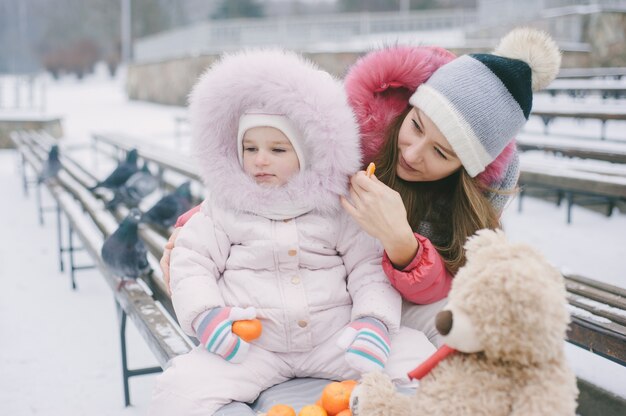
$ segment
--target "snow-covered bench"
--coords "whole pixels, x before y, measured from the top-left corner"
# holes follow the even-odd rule
[[[188,352],[194,345],[188,337],[183,334],[175,320],[158,300],[153,289],[159,286],[156,282],[160,278],[154,273],[149,282],[138,280],[119,287],[119,278],[111,274],[101,259],[100,250],[105,238],[117,229],[119,223],[87,189],[82,181],[86,179],[85,172],[77,168],[62,155],[63,168],[55,179],[45,184],[56,203],[59,234],[59,255],[69,252],[73,287],[75,287],[73,272],[86,266],[74,266],[74,252],[78,250],[86,250],[94,264],[111,288],[118,306],[121,343],[124,387],[126,405],[130,404],[130,398],[128,382],[129,377],[157,372],[173,357]],[[47,157],[46,145],[41,143],[46,136],[39,133],[27,132],[14,132],[11,137],[22,158],[23,164],[23,175],[27,176],[29,167],[36,176]],[[126,317],[131,318],[158,361],[159,367],[132,369],[128,368],[126,349]],[[66,218],[69,234],[68,242],[64,243],[61,238],[61,213]],[[73,237],[78,236],[81,246],[77,246]]]
[[[545,151],[564,156],[576,158],[600,160],[615,163],[621,163],[626,164],[626,143],[601,141],[573,138],[564,138],[535,134],[524,133],[516,139],[518,149],[522,151]]]
[[[569,341],[620,364],[626,366],[626,289],[607,284],[577,275],[565,275],[566,285],[572,320],[568,334]]]
[[[571,323],[567,333],[568,342],[588,350],[620,365],[626,366],[626,292],[624,288],[614,286],[576,275],[566,275],[565,279],[571,319]],[[587,382],[579,379],[578,383],[580,392],[579,403],[577,414],[582,415],[623,415],[626,411],[626,401]]]
[[[580,205],[602,203],[607,204],[607,216],[611,215],[614,207],[620,201],[626,201],[626,165],[617,165],[605,166],[553,158],[543,160],[528,158],[522,155],[521,162],[520,183],[521,191],[519,197],[519,211],[522,210],[523,197],[530,188],[538,188],[557,194],[557,205],[564,197],[567,202],[567,222],[571,224],[571,211],[574,204]]]
[[[560,93],[565,93],[573,98],[580,97],[585,97],[591,94],[595,94],[599,95],[603,98],[612,98],[619,99],[626,96],[626,83],[620,81],[606,80],[572,79],[558,79],[554,81],[543,90],[544,92],[554,96]]]
[[[539,103],[533,107],[531,115],[540,116],[544,124],[544,134],[548,134],[548,127],[552,120],[562,117],[567,118],[588,119],[599,120],[601,123],[601,129],[600,138],[605,139],[606,122],[610,120],[615,120],[626,121],[626,106],[618,104],[604,104],[600,106],[591,106],[581,103],[561,103],[557,104],[547,103]]]
[[[589,68],[561,68],[557,76],[558,79],[585,78],[614,78],[619,79],[623,76],[626,76],[626,67],[593,67]]]

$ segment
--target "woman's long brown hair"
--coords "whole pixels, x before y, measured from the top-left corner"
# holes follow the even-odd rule
[[[401,194],[407,213],[408,221],[413,231],[417,231],[421,222],[428,221],[433,234],[431,241],[444,260],[447,269],[454,275],[465,262],[465,251],[463,247],[467,238],[482,228],[500,228],[499,215],[484,194],[492,190],[480,185],[476,179],[471,177],[462,167],[447,177],[437,181],[423,182],[411,182],[403,180],[397,176],[396,171],[398,160],[398,135],[403,121],[411,109],[410,107],[392,122],[386,133],[384,144],[375,160],[377,177],[384,183]]]

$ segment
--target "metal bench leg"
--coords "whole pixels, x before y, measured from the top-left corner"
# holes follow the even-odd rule
[[[611,217],[612,213],[616,203],[614,199],[610,198],[609,198],[608,202],[607,213],[606,212],[607,217]]]
[[[28,182],[26,170],[27,169],[25,157],[23,153],[20,153],[21,157],[21,166],[22,176],[23,188],[24,196],[28,197]]]
[[[61,272],[65,271],[64,270],[63,248],[62,233],[62,226],[61,209],[58,202],[56,206],[57,222],[57,235],[58,239],[59,259],[59,267]]]
[[[563,196],[564,196],[563,191],[559,190],[557,190],[557,201],[556,203],[557,207],[560,207],[562,202]]]
[[[567,192],[567,224],[571,224],[571,214],[573,203],[573,195],[571,192]]]
[[[68,220],[68,227],[69,231],[68,236],[69,247],[64,250],[69,251],[70,269],[70,273],[72,288],[75,291],[77,287],[75,277],[75,272],[78,270],[84,270],[93,269],[97,266],[93,265],[84,265],[76,266],[74,259],[74,252],[83,250],[83,247],[75,247],[73,243],[73,228]]]
[[[122,364],[124,399],[125,407],[129,407],[130,403],[129,380],[130,377],[127,362],[126,335],[126,320],[127,316],[125,312],[121,308],[117,302],[118,312],[121,310],[120,321],[120,336],[121,346]]]
[[[76,267],[74,261],[74,257],[73,234],[73,229],[71,225],[69,225],[69,234],[68,238],[69,244],[68,250],[69,254],[70,266],[70,273],[72,289],[75,290],[76,288],[75,273]]]
[[[40,225],[44,225],[43,211],[42,202],[41,188],[41,184],[36,184],[36,195],[38,211],[39,221]]]
[[[548,116],[541,116],[544,126],[544,134],[548,135],[548,127],[551,121],[552,121],[552,117]]]
[[[121,308],[120,304],[116,300],[116,307],[118,314],[120,325],[119,329],[121,345],[122,363],[122,368],[123,382],[125,406],[127,407],[131,404],[130,402],[129,379],[134,376],[157,373],[162,371],[161,367],[150,367],[132,370],[128,368],[128,363],[126,339],[126,327],[127,315],[125,311]]]
[[[518,212],[521,213],[522,211],[522,202],[525,192],[526,191],[522,188],[519,193],[518,206]]]

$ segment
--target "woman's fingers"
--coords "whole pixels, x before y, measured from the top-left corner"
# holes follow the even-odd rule
[[[351,179],[351,184],[356,188],[364,190],[369,192],[375,190],[375,186],[376,182],[372,179],[376,177],[373,174],[371,177],[367,175],[365,171],[360,171],[353,175]]]
[[[360,209],[361,205],[361,196],[357,190],[354,187],[350,186],[349,191],[350,197],[352,204],[357,210]],[[365,191],[360,191],[363,192]]]

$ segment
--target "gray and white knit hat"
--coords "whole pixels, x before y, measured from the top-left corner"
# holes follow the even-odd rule
[[[472,54],[459,57],[437,69],[427,82],[419,86],[409,100],[410,104],[422,110],[435,124],[450,143],[469,175],[474,177],[483,171],[502,151],[521,129],[529,117],[532,105],[532,93],[546,87],[556,76],[560,67],[561,57],[558,47],[548,34],[531,28],[519,28],[512,31],[503,38],[492,54]]]

